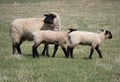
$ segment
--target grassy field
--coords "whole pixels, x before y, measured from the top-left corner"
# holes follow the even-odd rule
[[[65,0],[28,0],[0,0],[0,82],[120,82],[120,1],[118,0],[73,0]],[[67,30],[69,28],[76,28],[80,30],[83,30],[96,32],[100,32],[99,29],[104,28],[102,29],[107,29],[111,30],[113,35],[113,39],[109,40],[106,40],[101,46],[102,53],[104,58],[103,59],[99,59],[97,54],[96,51],[93,55],[93,59],[91,60],[86,60],[82,58],[87,57],[88,57],[89,50],[90,48],[86,46],[77,46],[74,51],[74,59],[68,59],[64,58],[64,54],[60,48],[55,58],[42,57],[34,59],[32,57],[32,53],[31,49],[33,42],[24,42],[21,46],[23,54],[22,56],[16,56],[11,54],[12,49],[11,48],[11,41],[9,35],[9,30],[10,24],[13,20],[17,18],[38,17],[43,17],[43,14],[50,11],[58,12],[61,17],[62,24],[62,28],[63,30]],[[50,47],[50,54],[52,54],[53,48],[52,44]],[[43,46],[39,46],[39,53],[41,53]]]

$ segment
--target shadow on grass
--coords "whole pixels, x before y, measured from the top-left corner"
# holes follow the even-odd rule
[[[86,57],[82,58],[85,60],[92,60],[90,58]]]
[[[22,54],[24,57],[29,58],[30,57],[31,59],[32,55],[33,54]]]
[[[71,57],[67,58],[64,56],[55,56],[55,57],[43,55],[41,54],[40,53],[38,58],[42,58],[40,57],[45,58],[49,58],[53,59],[60,58],[68,59],[72,59],[73,60],[78,58],[69,58]],[[23,53],[22,56],[24,56],[26,58],[33,58],[32,54],[30,53]],[[82,58],[85,59],[87,60],[89,58],[85,57],[87,58]]]
[[[33,58],[33,55],[28,53],[29,54],[21,54],[26,58]],[[43,54],[39,54],[39,57],[36,58],[44,57],[47,58],[52,58],[52,57],[41,55]]]

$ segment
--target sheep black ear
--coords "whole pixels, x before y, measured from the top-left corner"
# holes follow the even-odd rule
[[[99,29],[103,32],[105,30],[103,29]]]
[[[77,29],[69,28],[69,33],[75,31],[77,31]]]
[[[48,16],[48,14],[44,14],[44,16]]]

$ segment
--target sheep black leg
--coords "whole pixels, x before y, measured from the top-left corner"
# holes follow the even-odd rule
[[[73,56],[73,49],[75,48],[71,48],[69,45],[67,48],[67,51],[68,57],[71,56],[71,58],[75,58]]]
[[[37,46],[33,45],[32,50],[33,58],[38,57],[39,57],[37,49]]]
[[[12,52],[15,56],[16,50],[16,45],[13,44],[12,47]]]
[[[67,51],[65,47],[62,47],[62,49],[64,53],[66,58],[68,58],[69,57],[67,53]]]
[[[46,56],[49,57],[50,57],[49,52],[49,47],[47,43],[46,46]]]
[[[54,51],[52,57],[55,57],[55,55],[57,51],[59,46],[57,45],[54,46]]]
[[[70,48],[70,54],[71,58],[75,58],[73,56],[73,49],[75,48]]]
[[[16,44],[18,54],[22,54],[20,46],[21,45],[23,40],[21,39],[19,40],[21,41]]]
[[[21,52],[20,45],[21,44],[17,44],[17,48],[18,54],[23,54]]]
[[[36,47],[34,46],[33,45],[32,50],[33,58],[37,57],[36,56]]]
[[[101,55],[101,51],[98,46],[97,48],[96,46],[96,50],[99,55],[99,58],[103,58],[102,53]]]
[[[67,50],[68,58],[70,55],[70,45],[69,47],[68,45]]]
[[[90,55],[89,54],[89,59],[92,59],[92,55],[94,51],[94,48],[91,48]]]
[[[42,54],[44,57],[45,55],[45,53],[47,44],[45,44],[44,47]]]

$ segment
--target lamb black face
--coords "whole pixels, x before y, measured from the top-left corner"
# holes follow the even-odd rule
[[[112,34],[111,31],[105,31],[105,35],[106,35],[110,36],[107,38],[110,39],[112,38]]]
[[[52,14],[46,14],[43,16],[46,16],[45,20],[44,18],[44,23],[50,24],[54,24],[54,18],[56,18],[56,15]]]
[[[113,38],[112,37],[112,34],[109,30],[109,39]]]

